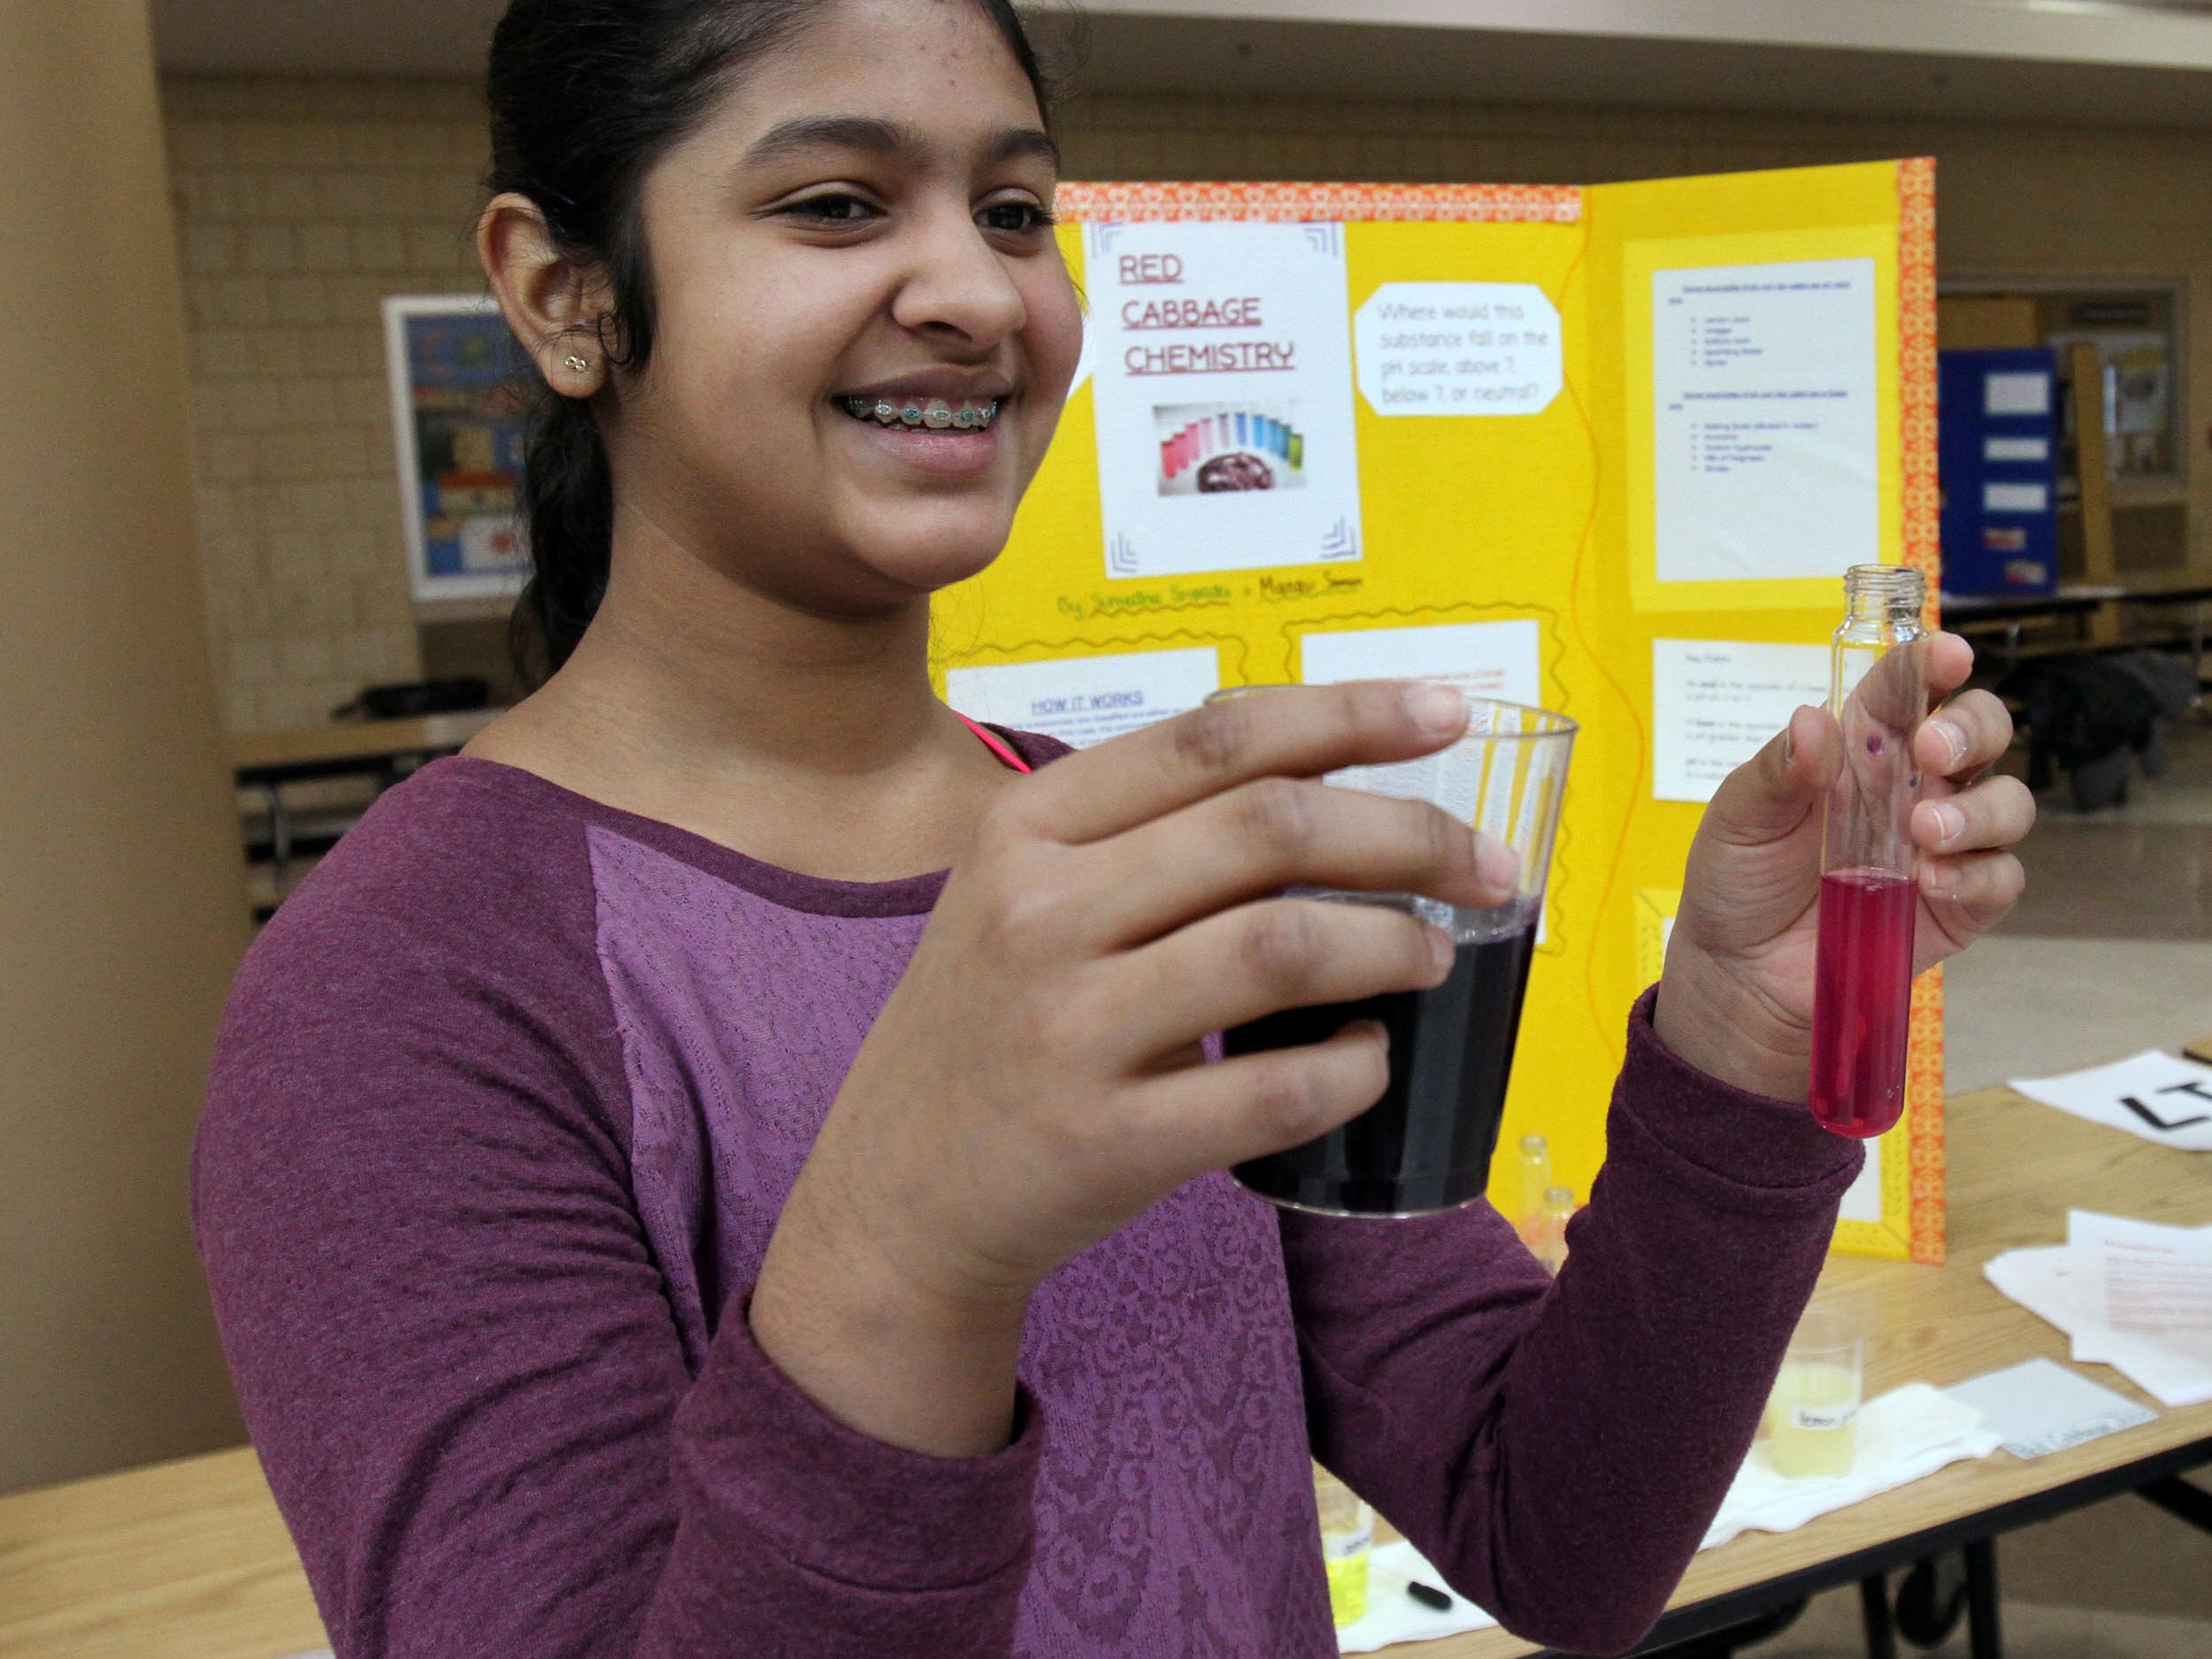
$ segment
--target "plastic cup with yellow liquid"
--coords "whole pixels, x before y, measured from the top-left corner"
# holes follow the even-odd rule
[[[1786,1478],[1840,1478],[1851,1472],[1857,1448],[1856,1421],[1862,1400],[1864,1339],[1856,1320],[1837,1310],[1815,1307],[1806,1312],[1794,1333],[1769,1402],[1767,1416],[1772,1465]]]
[[[1314,1477],[1322,1548],[1333,1623],[1339,1628],[1358,1622],[1366,1613],[1368,1596],[1369,1560],[1373,1539],[1373,1513],[1368,1505],[1325,1469],[1315,1464]]]

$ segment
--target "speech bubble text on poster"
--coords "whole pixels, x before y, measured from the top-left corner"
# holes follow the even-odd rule
[[[1357,385],[1371,408],[1382,416],[1499,417],[1541,414],[1560,394],[1563,382],[1562,326],[1558,311],[1540,288],[1527,283],[1402,282],[1383,284],[1359,309],[1355,319]]]

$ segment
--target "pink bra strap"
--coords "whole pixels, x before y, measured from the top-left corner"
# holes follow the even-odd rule
[[[1019,773],[1033,773],[1033,768],[993,732],[964,715],[957,716],[963,722],[1004,764]]]

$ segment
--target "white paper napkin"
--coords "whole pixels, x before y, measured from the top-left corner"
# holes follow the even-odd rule
[[[2047,1358],[2038,1358],[1980,1376],[1944,1391],[1952,1398],[1982,1411],[1988,1427],[2003,1437],[2004,1448],[2021,1459],[2033,1459],[2155,1419],[2158,1414],[2091,1381]]]
[[[1409,1543],[1402,1540],[1377,1547],[1371,1555],[1367,1611],[1363,1618],[1337,1631],[1341,1654],[1368,1653],[1400,1642],[1426,1640],[1494,1626],[1497,1621],[1476,1604],[1449,1590],[1441,1575]],[[1417,1580],[1451,1594],[1453,1605],[1448,1609],[1434,1609],[1415,1600],[1407,1591],[1408,1580]]]
[[[1755,1444],[1700,1548],[1711,1548],[1748,1530],[1785,1532],[1824,1514],[1917,1479],[1954,1462],[1987,1456],[2001,1444],[1998,1436],[1982,1427],[1980,1411],[1950,1399],[1928,1384],[1914,1382],[1864,1404],[1858,1417],[1857,1455],[1850,1473],[1843,1477],[1791,1479],[1775,1471],[1766,1440]]]

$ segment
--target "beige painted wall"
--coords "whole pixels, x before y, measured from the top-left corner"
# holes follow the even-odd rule
[[[0,0],[0,311],[10,334],[0,421],[0,1491],[201,1448],[242,1438],[215,1346],[186,1221],[185,1160],[215,1015],[243,940],[235,822],[226,783],[194,541],[181,334],[156,91],[142,0]]]
[[[171,78],[165,85],[190,332],[200,513],[211,622],[226,716],[234,731],[315,721],[365,679],[414,673],[418,663],[403,577],[376,300],[386,292],[468,290],[480,283],[465,241],[485,150],[474,88],[442,82]],[[2175,277],[2190,280],[2194,557],[2212,563],[2212,458],[2203,448],[2212,388],[2212,133],[1615,108],[1416,104],[1102,95],[1068,105],[1063,132],[1071,177],[1449,180],[1583,182],[1934,153],[1940,160],[1941,260],[1947,278],[2036,275]]]

